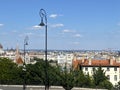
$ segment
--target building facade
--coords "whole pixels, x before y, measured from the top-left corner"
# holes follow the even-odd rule
[[[114,85],[116,85],[120,80],[120,63],[115,60],[111,58],[112,59],[102,60],[95,60],[90,58],[88,59],[84,59],[84,58],[80,60],[79,60],[75,58],[73,61],[74,70],[75,69],[79,68],[82,69],[85,74],[89,74],[91,77],[93,74],[94,70],[98,68],[99,67],[101,67],[105,72],[105,74],[108,78],[110,82]]]

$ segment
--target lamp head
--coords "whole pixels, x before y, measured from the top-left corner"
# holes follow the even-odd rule
[[[39,26],[45,26],[44,21],[43,23],[43,18],[41,18],[41,24],[40,22]]]
[[[25,45],[28,45],[28,42],[26,42]]]
[[[28,39],[29,39],[27,35],[24,40],[24,45],[28,45]]]

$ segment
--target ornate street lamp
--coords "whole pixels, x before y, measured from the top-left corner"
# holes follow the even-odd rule
[[[47,53],[47,15],[45,10],[44,9],[40,9],[39,16],[40,14],[41,20],[41,24],[40,22],[39,26],[45,26],[45,65],[46,63],[45,70],[45,90],[49,90],[49,83],[48,70],[47,71],[48,66]],[[45,22],[45,23],[44,24],[44,22]]]

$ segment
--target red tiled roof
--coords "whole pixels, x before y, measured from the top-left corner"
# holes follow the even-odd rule
[[[20,56],[17,60],[16,58],[16,63],[19,64],[23,64],[23,61],[21,57]]]
[[[79,66],[77,65],[86,66],[120,66],[120,63],[119,63],[114,60],[112,60],[112,64],[110,64],[110,60],[91,60],[91,64],[89,64],[89,60],[88,59],[84,59],[84,62],[81,61],[83,60],[74,60],[73,63],[74,68],[77,68]]]

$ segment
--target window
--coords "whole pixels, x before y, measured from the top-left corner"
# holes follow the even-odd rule
[[[117,67],[114,67],[114,71],[117,71]]]
[[[114,75],[114,81],[117,81],[117,75]]]
[[[95,67],[93,67],[93,71],[95,71]]]
[[[107,75],[108,80],[110,80],[110,75]]]
[[[110,69],[111,68],[107,67],[107,71],[110,71]]]
[[[88,69],[89,68],[85,67],[85,71],[88,71]]]

